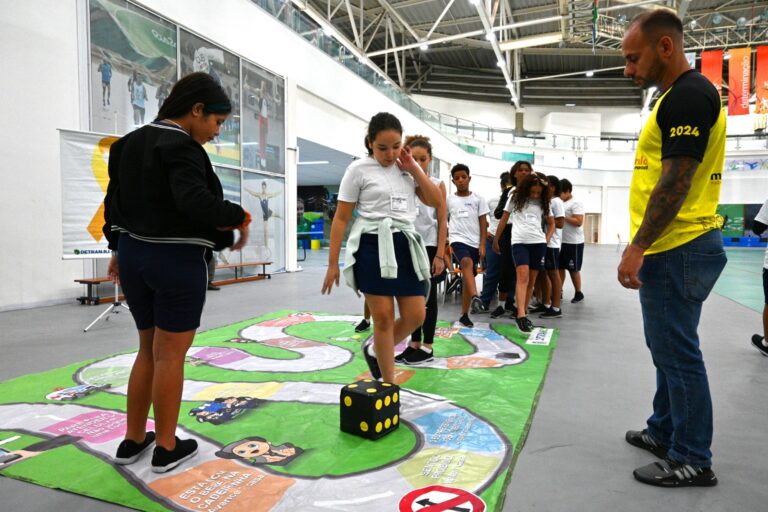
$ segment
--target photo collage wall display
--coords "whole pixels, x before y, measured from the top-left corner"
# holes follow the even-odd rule
[[[252,214],[251,240],[242,253],[225,250],[217,254],[217,264],[272,260],[271,271],[285,269],[286,226],[284,221],[285,181],[243,169],[285,175],[285,83],[283,78],[241,58],[237,55],[125,0],[89,0],[91,131],[121,136],[155,119],[160,107],[179,77],[197,71],[208,72],[223,87],[232,102],[233,110],[222,127],[220,136],[204,146],[222,184],[225,199],[240,204]]]
[[[123,0],[90,0],[90,52],[91,56],[90,71],[92,115],[92,132],[122,135],[152,121],[156,116],[160,106],[167,96],[177,76],[177,31],[176,26]]]

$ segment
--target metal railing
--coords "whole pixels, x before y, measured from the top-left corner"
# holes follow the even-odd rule
[[[251,0],[300,36],[373,86],[390,99],[470,153],[485,155],[485,145],[504,146],[520,150],[552,149],[577,152],[594,151],[612,151],[634,152],[639,133],[612,134],[603,134],[599,137],[588,137],[539,132],[518,132],[513,128],[499,128],[435,111],[422,107],[395,85],[349,51],[346,46],[324,32],[319,24],[286,0]],[[728,136],[727,151],[763,151],[768,149],[768,138],[764,134]]]

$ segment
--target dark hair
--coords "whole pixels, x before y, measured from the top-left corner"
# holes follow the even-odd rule
[[[455,173],[461,171],[465,171],[469,176],[470,174],[470,170],[468,166],[464,164],[459,163],[459,164],[454,165],[450,172],[451,172],[451,177],[453,178]]]
[[[563,193],[571,193],[572,191],[572,183],[567,179],[562,179],[564,180],[560,180],[560,192]]]
[[[215,455],[221,458],[230,459],[237,459],[244,458],[234,453],[234,448],[239,445],[245,442],[254,441],[268,443],[271,445],[266,439],[258,436],[249,436],[236,441],[232,442],[218,450]]]
[[[412,135],[406,137],[405,142],[405,146],[412,147],[420,147],[426,149],[430,157],[432,157],[432,146],[430,142],[428,137],[421,135]]]
[[[517,182],[516,173],[523,165],[527,165],[531,171],[532,174],[533,170],[532,164],[528,161],[523,160],[519,160],[512,166],[510,170],[511,176],[510,180],[513,186],[517,186]]]
[[[561,191],[560,182],[559,178],[553,175],[550,175],[546,177],[549,185],[554,188],[553,197],[559,197]]]
[[[365,138],[365,146],[369,156],[373,154],[373,151],[371,146],[376,137],[380,132],[388,130],[394,130],[402,135],[403,131],[400,121],[392,114],[384,112],[380,112],[373,116],[370,120],[368,125],[367,134]]]
[[[662,37],[666,35],[671,37],[677,41],[681,42],[683,38],[683,27],[682,22],[676,14],[666,9],[657,9],[650,11],[644,12],[635,16],[629,24],[628,29],[636,25],[645,37],[647,41],[655,44]]]
[[[531,174],[524,179],[515,189],[512,193],[511,203],[514,211],[521,211],[525,205],[529,200],[531,187],[538,186],[542,186],[541,199],[541,207],[545,216],[549,210],[551,198],[547,184],[541,177],[536,174]]]
[[[500,175],[500,183],[502,187],[506,187],[506,186],[511,184],[512,180],[512,176],[510,172],[506,171]]]
[[[232,105],[223,88],[208,73],[194,72],[180,79],[172,88],[169,95],[160,108],[156,120],[182,117],[191,111],[195,104],[202,103],[205,114],[229,114],[232,110]]]

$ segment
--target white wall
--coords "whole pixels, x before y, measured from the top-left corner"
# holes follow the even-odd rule
[[[472,121],[496,128],[515,128],[515,108],[510,104],[453,99],[417,94],[412,94],[414,101],[426,109]]]
[[[61,198],[57,128],[79,129],[79,92],[87,86],[79,82],[78,68],[77,7],[74,0],[38,0],[34,2],[18,2],[4,5],[4,13],[0,20],[0,45],[3,49],[3,72],[0,76],[4,122],[0,127],[0,161],[3,165],[0,191],[0,310],[17,308],[30,303],[45,304],[73,298],[80,291],[72,280],[82,276],[82,261],[61,261],[62,247]]]

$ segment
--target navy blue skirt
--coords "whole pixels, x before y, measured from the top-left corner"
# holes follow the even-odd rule
[[[387,296],[423,296],[425,292],[425,285],[418,280],[412,261],[407,237],[402,232],[395,232],[393,236],[398,271],[396,279],[385,279],[381,277],[381,268],[378,251],[378,234],[366,233],[361,236],[359,247],[355,255],[355,263],[353,269],[355,280],[359,290],[363,293],[367,294]]]

